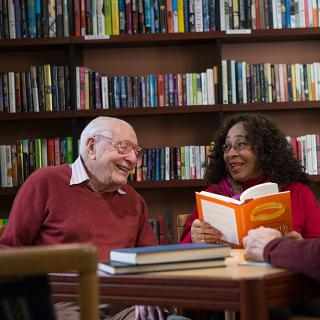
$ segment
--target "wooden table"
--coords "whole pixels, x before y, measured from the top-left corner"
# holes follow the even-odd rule
[[[268,319],[268,310],[300,302],[309,299],[320,296],[320,285],[299,274],[292,273],[285,270],[268,267],[241,265],[237,264],[242,260],[242,250],[232,250],[233,257],[227,259],[225,268],[217,268],[160,272],[144,274],[111,276],[107,275],[99,275],[100,283],[100,298],[102,303],[127,304],[143,304],[180,307],[189,309],[206,310],[229,310],[240,311],[241,319],[257,319],[264,320]],[[76,295],[77,279],[76,275],[50,275],[55,301],[70,301],[75,299]]]

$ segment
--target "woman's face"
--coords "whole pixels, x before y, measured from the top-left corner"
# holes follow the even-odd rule
[[[252,179],[260,177],[262,174],[257,156],[252,145],[248,142],[247,137],[247,133],[241,121],[229,129],[225,140],[224,151],[224,160],[226,164],[227,169],[234,180],[240,183],[242,183]]]

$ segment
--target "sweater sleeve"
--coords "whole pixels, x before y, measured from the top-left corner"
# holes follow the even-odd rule
[[[8,224],[0,239],[0,247],[15,247],[33,245],[35,239],[41,228],[42,222],[44,218],[44,211],[45,206],[44,201],[46,197],[47,193],[44,186],[41,186],[41,178],[37,179],[40,173],[35,173],[29,177],[22,186],[16,196],[10,213]]]
[[[268,243],[264,250],[264,259],[275,267],[288,269],[290,271],[302,273],[320,282],[320,239],[297,240],[282,238],[277,238]]]
[[[301,234],[305,238],[313,238],[320,237],[320,209],[316,199],[313,193],[308,186],[304,185],[300,183],[295,183],[290,186],[292,211],[293,229]]]

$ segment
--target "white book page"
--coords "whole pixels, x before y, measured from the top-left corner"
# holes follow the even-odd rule
[[[252,199],[260,197],[279,193],[278,185],[275,183],[268,182],[266,183],[260,184],[247,189],[240,196],[240,201],[243,202],[248,199]]]
[[[204,221],[208,223],[213,227],[219,230],[223,235],[222,240],[237,244],[240,244],[237,229],[236,223],[235,210],[231,208],[206,200],[201,199],[201,203],[204,219]]]
[[[228,203],[232,203],[238,205],[240,205],[242,202],[236,199],[221,195],[205,191],[201,191],[200,194],[211,198],[218,199],[222,201],[224,201]]]

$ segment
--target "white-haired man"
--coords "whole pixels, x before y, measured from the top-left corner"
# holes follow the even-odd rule
[[[67,164],[39,169],[30,176],[21,187],[15,199],[10,215],[8,225],[0,240],[0,247],[13,247],[33,245],[69,243],[93,243],[98,249],[100,260],[108,260],[109,252],[114,248],[156,245],[157,241],[148,220],[148,213],[145,200],[127,184],[127,179],[131,170],[135,167],[137,161],[142,155],[142,149],[138,144],[137,137],[132,126],[123,120],[107,117],[98,117],[90,122],[83,131],[80,138],[79,156],[71,166]],[[149,316],[147,311],[154,312],[153,308],[140,308],[140,317]],[[113,316],[112,311],[107,309],[109,318]]]

